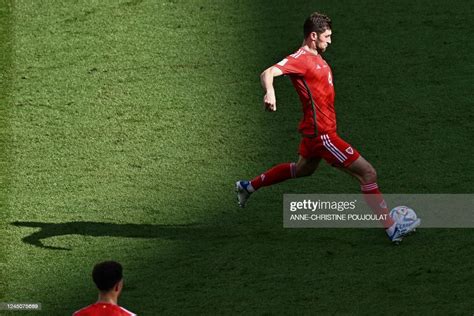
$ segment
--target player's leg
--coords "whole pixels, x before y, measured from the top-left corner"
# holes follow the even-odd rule
[[[326,161],[332,165],[340,168],[358,179],[360,183],[362,192],[367,203],[376,215],[383,215],[384,220],[382,221],[387,233],[392,240],[393,234],[396,227],[393,220],[389,215],[387,205],[377,185],[377,173],[371,164],[361,156],[359,152],[341,138],[335,133],[321,135],[322,146],[321,153]]]
[[[388,208],[383,196],[378,187],[377,180],[377,173],[373,166],[363,157],[360,156],[351,164],[343,169],[345,171],[358,179],[360,183],[362,193],[366,202],[377,215],[384,215],[386,219],[383,221],[384,228],[390,230],[394,223],[389,214]]]
[[[350,165],[344,168],[345,171],[359,179],[361,186],[361,190],[367,203],[377,215],[383,214],[387,220],[382,221],[387,234],[392,241],[398,243],[402,240],[402,237],[415,230],[420,222],[419,220],[413,223],[409,226],[399,227],[390,216],[386,203],[377,185],[377,175],[375,170],[371,164],[361,156]]]
[[[362,185],[367,185],[372,183],[376,183],[377,179],[377,174],[374,168],[363,156],[359,155],[359,157],[352,163],[348,166],[343,168],[343,170],[350,174],[359,180]]]
[[[318,166],[320,159],[318,158],[305,158],[300,155],[297,163],[283,163],[275,166],[256,177],[249,182],[249,190],[251,193],[263,187],[272,185],[292,178],[308,176],[314,173],[314,172]]]
[[[249,181],[241,180],[236,182],[236,189],[239,206],[244,207],[251,194],[262,187],[269,186],[292,178],[308,176],[312,174],[317,168],[321,159],[319,156],[312,155],[313,151],[314,151],[315,139],[312,139],[303,137],[300,143],[299,150],[299,159],[297,163],[292,162],[290,163],[283,163],[275,166]]]
[[[240,180],[236,182],[235,189],[237,193],[238,203],[240,207],[244,207],[247,201],[251,194],[262,187],[267,186],[281,182],[291,178],[296,178],[296,163],[292,162],[287,163],[282,163],[275,166],[249,181],[245,180]]]
[[[249,181],[241,180],[236,182],[236,189],[239,205],[244,208],[246,202],[250,196],[250,194],[263,187],[272,185],[292,178],[308,176],[314,173],[318,166],[321,159],[319,158],[306,158],[300,155],[297,163],[285,163],[279,164],[266,171],[260,175]]]
[[[318,167],[321,160],[321,158],[320,157],[312,158],[306,158],[300,155],[299,158],[298,162],[296,164],[296,177],[303,177],[312,175]]]

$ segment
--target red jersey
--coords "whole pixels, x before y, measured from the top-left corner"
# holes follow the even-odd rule
[[[331,70],[329,66],[320,54],[316,55],[301,48],[296,52],[288,56],[274,66],[280,69],[284,75],[289,75],[302,103],[303,118],[301,120],[299,126],[299,131],[304,135],[309,135],[326,134],[336,132],[336,118],[334,104],[335,94]]]
[[[137,315],[119,306],[114,304],[101,302],[97,302],[97,303],[90,305],[75,312],[72,316],[135,316]]]

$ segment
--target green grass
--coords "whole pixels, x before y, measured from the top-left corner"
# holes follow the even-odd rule
[[[1,215],[0,302],[42,302],[44,315],[66,315],[94,301],[97,293],[90,279],[91,267],[100,260],[118,260],[125,266],[125,288],[119,304],[141,315],[218,314],[472,314],[473,280],[472,263],[474,230],[424,229],[398,247],[392,247],[378,229],[311,229],[291,230],[282,228],[282,193],[358,193],[358,184],[347,176],[323,164],[313,177],[283,183],[256,193],[245,210],[237,209],[232,185],[236,179],[255,176],[276,163],[295,160],[299,140],[296,129],[300,105],[288,79],[277,79],[278,113],[262,112],[259,73],[299,47],[302,22],[308,14],[317,9],[333,17],[333,44],[325,56],[334,70],[339,132],[377,168],[380,186],[385,193],[472,193],[473,163],[472,54],[474,48],[469,36],[474,17],[468,0],[444,1],[324,1],[309,3],[302,1],[111,1],[43,2],[25,1],[1,1],[0,108]]]

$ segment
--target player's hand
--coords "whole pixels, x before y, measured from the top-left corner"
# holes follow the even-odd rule
[[[276,99],[275,94],[273,90],[269,90],[265,95],[263,100],[264,104],[265,110],[272,112],[276,111]]]

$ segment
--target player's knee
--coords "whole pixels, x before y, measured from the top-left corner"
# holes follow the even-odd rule
[[[296,177],[304,177],[309,176],[313,174],[315,170],[315,168],[305,165],[303,166],[297,166],[296,173]]]
[[[364,183],[373,183],[377,182],[377,175],[376,171],[373,167],[369,167],[364,173],[363,178]]]

